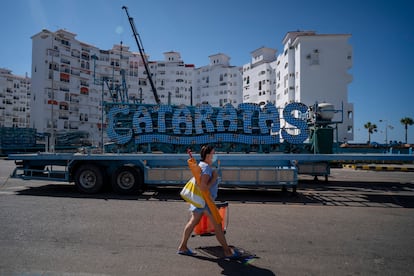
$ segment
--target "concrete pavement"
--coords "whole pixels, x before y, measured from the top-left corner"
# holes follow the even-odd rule
[[[230,244],[257,256],[249,262],[223,260],[221,250],[214,237],[195,237],[190,239],[189,246],[198,253],[196,257],[179,256],[176,252],[182,230],[188,218],[187,205],[180,199],[177,188],[148,191],[142,195],[128,196],[119,196],[109,192],[91,196],[79,194],[73,185],[54,182],[28,181],[7,178],[13,167],[12,162],[0,160],[0,275],[410,275],[414,268],[414,179],[412,172],[361,171],[349,169],[333,169],[328,182],[315,182],[309,177],[301,177],[297,196],[277,190],[262,190],[228,189],[220,190],[219,200],[229,202],[229,223],[226,236]]]

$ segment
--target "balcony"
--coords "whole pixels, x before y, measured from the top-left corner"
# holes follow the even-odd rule
[[[70,82],[70,75],[67,73],[65,73],[61,72],[60,75],[60,81],[65,82]]]
[[[66,102],[60,102],[59,105],[59,109],[62,110],[68,110],[69,108],[68,107],[68,103]]]
[[[55,100],[48,100],[48,104],[53,105],[58,105],[58,102]]]
[[[81,87],[80,89],[80,93],[83,95],[89,95],[89,89],[86,87]]]
[[[89,54],[87,53],[82,52],[81,57],[81,59],[85,60],[89,60],[90,58]]]
[[[80,58],[80,51],[76,49],[73,49],[71,53],[71,56],[76,58]]]

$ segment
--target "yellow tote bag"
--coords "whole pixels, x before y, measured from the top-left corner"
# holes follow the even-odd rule
[[[201,191],[204,199],[206,203],[209,208],[214,220],[218,224],[222,223],[222,218],[219,213],[218,209],[215,204],[211,196],[211,194],[209,190],[205,191]],[[198,186],[201,181],[201,169],[197,163],[197,162],[193,156],[192,158],[191,151],[189,151],[190,159],[187,160],[188,165],[194,177],[196,177],[196,186],[197,184]]]
[[[205,204],[205,201],[203,195],[201,191],[198,187],[195,182],[195,177],[192,177],[186,184],[183,188],[180,193],[180,196],[186,201],[192,204],[198,208],[204,208]]]

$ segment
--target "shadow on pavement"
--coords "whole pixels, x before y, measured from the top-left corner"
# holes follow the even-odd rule
[[[375,207],[381,207],[394,208],[398,207],[409,208],[414,208],[414,188],[412,184],[407,184],[383,182],[347,182],[337,181],[320,183],[301,181],[298,186],[296,193],[288,192],[284,192],[280,189],[251,189],[229,188],[220,189],[217,201],[222,201],[244,203],[281,204],[288,204],[332,206]],[[89,195],[78,192],[75,186],[71,184],[55,183],[46,185],[29,187],[16,192],[18,195],[81,198],[92,198],[108,200],[147,200],[170,201],[182,201],[179,194],[180,188],[176,187],[165,187],[149,190],[139,195],[119,195],[114,193],[108,189],[98,194]]]
[[[205,247],[200,247],[196,248],[197,255],[193,256],[193,257],[198,259],[217,263],[224,270],[220,273],[223,275],[270,275],[268,276],[275,275],[272,271],[262,268],[253,265],[255,259],[259,259],[256,255],[249,252],[241,248],[236,247],[234,248],[240,252],[240,257],[235,260],[231,260],[224,258],[223,251],[221,246],[209,246]]]

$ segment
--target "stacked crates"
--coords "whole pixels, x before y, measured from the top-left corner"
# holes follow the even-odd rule
[[[18,128],[4,127],[0,127],[0,148],[2,153],[21,151],[25,151],[36,146],[36,129],[32,128]]]

